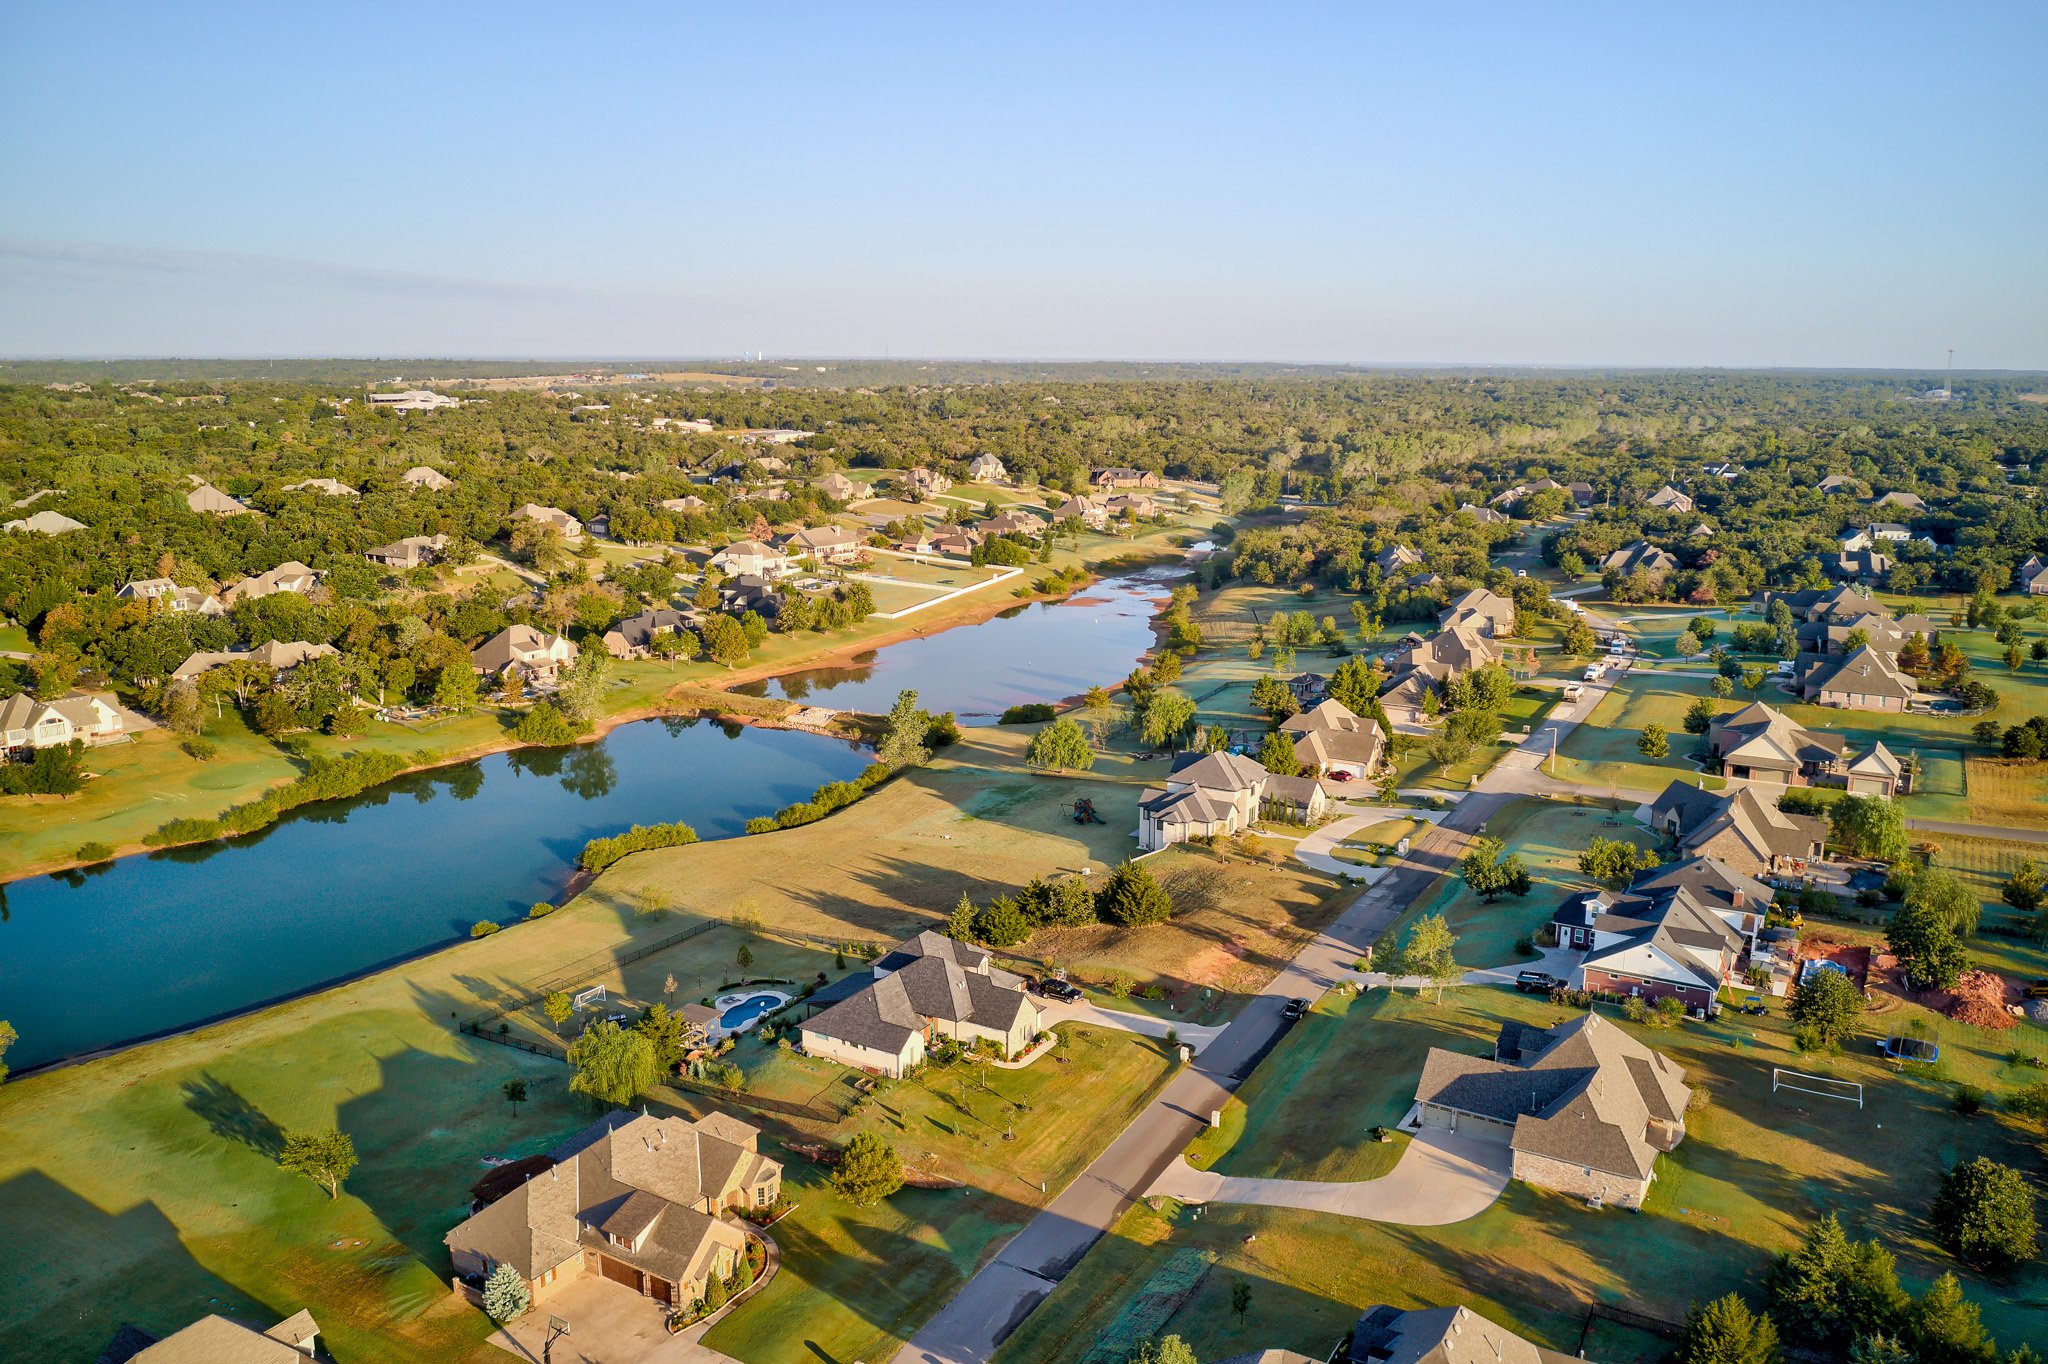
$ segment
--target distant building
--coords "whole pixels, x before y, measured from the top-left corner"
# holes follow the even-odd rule
[[[1916,682],[1900,670],[1894,659],[1866,644],[1845,656],[1824,655],[1809,665],[1799,681],[1802,699],[1818,705],[1868,711],[1902,713],[1917,694]]]
[[[401,481],[407,485],[437,491],[453,487],[453,481],[433,468],[422,464],[408,469],[401,476]]]
[[[1640,571],[1655,578],[1676,571],[1679,566],[1677,558],[1667,551],[1644,540],[1639,540],[1605,555],[1599,562],[1601,570],[1623,576]]]
[[[691,626],[692,616],[682,611],[669,608],[654,608],[622,620],[604,634],[602,643],[608,655],[623,660],[648,658],[655,650],[656,641],[663,636],[670,636]]]
[[[495,678],[509,672],[521,679],[539,684],[553,684],[562,669],[574,663],[579,654],[578,646],[564,637],[540,631],[529,625],[515,623],[472,651],[472,664],[476,672]]]
[[[188,507],[194,512],[219,516],[228,516],[254,513],[247,505],[208,484],[202,483],[188,492],[186,499]]]
[[[1923,513],[1927,511],[1927,503],[1918,495],[1910,492],[1894,490],[1876,499],[1872,506],[1876,508],[1894,506],[1911,513]]]
[[[1489,507],[1483,507],[1467,502],[1459,505],[1458,514],[1469,516],[1480,525],[1494,525],[1507,523],[1511,519],[1506,515]]]
[[[1336,699],[1325,699],[1314,707],[1282,720],[1278,729],[1291,740],[1294,752],[1305,772],[1324,777],[1338,775],[1360,780],[1376,773],[1384,762],[1386,739],[1375,722],[1356,714]]]
[[[404,571],[435,562],[445,550],[451,540],[445,533],[431,536],[409,536],[388,544],[375,547],[365,551],[365,558],[371,562],[395,571]]]
[[[815,485],[818,491],[836,501],[845,502],[852,501],[867,495],[869,490],[863,485],[841,473],[835,471],[818,480]]]
[[[45,510],[25,518],[13,520],[0,525],[0,529],[10,533],[25,533],[55,536],[86,529],[85,524],[55,511]]]
[[[1403,569],[1420,567],[1423,562],[1422,556],[1405,544],[1396,544],[1379,552],[1372,561],[1386,574],[1390,575]]]
[[[1098,489],[1146,488],[1155,489],[1160,486],[1159,476],[1151,471],[1125,467],[1114,467],[1097,470],[1092,476],[1091,483]]]
[[[190,654],[172,674],[174,680],[190,680],[216,667],[239,662],[248,662],[275,680],[314,659],[339,656],[339,650],[331,644],[296,641],[270,641],[251,650],[241,651],[204,651]]]
[[[320,584],[321,574],[302,563],[292,559],[260,574],[244,579],[225,588],[220,596],[229,609],[243,601],[253,600],[283,592],[307,594]]]
[[[322,477],[307,480],[283,487],[284,492],[310,491],[333,497],[352,497],[359,496],[358,490],[332,478]]]
[[[779,548],[787,559],[810,558],[827,565],[841,565],[857,562],[864,554],[864,545],[859,536],[844,528],[836,526],[805,527],[784,537]]]
[[[1667,483],[1647,500],[1647,505],[1673,514],[1689,514],[1695,510],[1695,504],[1692,498]]]
[[[132,581],[117,590],[117,597],[127,600],[138,600],[162,603],[169,611],[209,616],[223,615],[226,608],[218,598],[201,588],[181,587],[168,577]]]
[[[757,540],[749,539],[732,543],[711,556],[710,566],[729,576],[746,574],[772,576],[786,572],[793,565],[788,555]]]
[[[558,508],[528,503],[517,508],[514,514],[553,527],[567,540],[578,540],[583,532],[582,523],[574,516]]]
[[[368,405],[373,408],[398,412],[431,411],[461,406],[460,399],[424,390],[410,390],[396,393],[373,393],[368,395]]]
[[[1754,877],[1775,873],[1801,873],[1809,862],[1823,861],[1829,830],[1827,820],[1777,810],[1775,802],[1746,784],[1721,795],[1674,780],[1646,809],[1651,826],[1675,840],[1683,855],[1711,857],[1737,872]]]
[[[2019,588],[2030,595],[2048,595],[2048,557],[2037,554],[2027,559],[2016,571],[2016,581]]]
[[[984,452],[976,455],[968,464],[969,477],[973,482],[1002,483],[1008,480],[1008,472],[1002,460],[992,454]]]

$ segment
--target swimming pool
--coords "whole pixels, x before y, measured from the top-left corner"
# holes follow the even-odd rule
[[[755,1025],[763,1015],[789,1002],[791,995],[778,991],[763,991],[745,995],[722,997],[718,1002],[721,1008],[719,1026],[725,1033],[732,1034],[742,1032]]]

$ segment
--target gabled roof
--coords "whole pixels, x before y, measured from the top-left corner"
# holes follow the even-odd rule
[[[1648,897],[1668,889],[1683,887],[1696,903],[1717,911],[1763,914],[1774,898],[1770,888],[1754,878],[1734,870],[1713,857],[1695,856],[1640,873],[1631,883],[1630,893]]]
[[[1832,764],[1847,746],[1841,735],[1816,733],[1803,727],[1768,705],[1757,700],[1711,726],[1711,746],[1724,758],[1740,759],[1747,762],[1776,761],[1795,769],[1802,763]]]
[[[47,509],[24,518],[6,522],[3,529],[10,532],[58,535],[88,528],[85,524],[58,512]]]
[[[1258,788],[1269,775],[1264,767],[1250,758],[1224,751],[1204,755],[1182,754],[1175,761],[1169,780],[1176,784],[1185,782],[1197,787],[1232,792]]]
[[[194,512],[227,515],[248,513],[251,509],[244,504],[208,484],[202,483],[187,493],[186,500],[189,508]]]
[[[1649,573],[1660,573],[1674,571],[1679,566],[1676,557],[1659,547],[1644,540],[1638,540],[1603,557],[1600,562],[1601,568],[1626,574],[1640,570]]]
[[[1891,659],[1867,645],[1842,658],[1824,657],[1813,665],[1804,682],[1804,686],[1819,692],[1834,692],[1910,700],[1917,692],[1915,684],[1897,668]]]
[[[1814,844],[1826,842],[1827,822],[1808,816],[1782,812],[1746,785],[1724,796],[1673,781],[1651,805],[1652,822],[1662,827],[1668,814],[1677,813],[1679,845],[1688,852],[1710,840],[1732,833],[1763,863],[1779,856],[1798,858],[1811,857]]]
[[[1526,1339],[1463,1306],[1401,1311],[1381,1304],[1367,1309],[1354,1328],[1348,1356],[1352,1364],[1580,1364],[1574,1357],[1531,1344]]]
[[[129,1356],[129,1364],[306,1364],[308,1356],[298,1348],[298,1343],[312,1339],[318,1331],[309,1312],[303,1310],[267,1331],[218,1315],[209,1315]]]

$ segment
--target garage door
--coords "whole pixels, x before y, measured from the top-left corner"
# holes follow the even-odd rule
[[[638,1270],[604,1255],[600,1254],[599,1263],[601,1274],[606,1278],[629,1287],[638,1292],[641,1287],[641,1276]]]

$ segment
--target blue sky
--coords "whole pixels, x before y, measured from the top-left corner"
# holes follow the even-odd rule
[[[1502,5],[354,6],[11,4],[0,10],[0,353],[19,355],[892,355],[1261,359],[1341,362],[1934,366],[1954,346],[1959,367],[2048,367],[2048,5],[1574,5]]]

